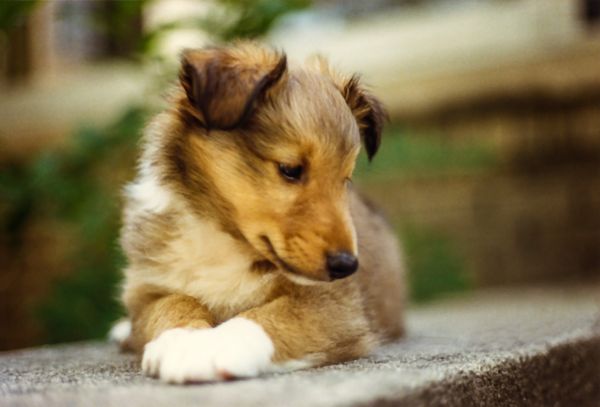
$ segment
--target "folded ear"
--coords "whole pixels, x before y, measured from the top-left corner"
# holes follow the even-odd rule
[[[369,160],[372,159],[378,150],[381,142],[381,134],[384,122],[387,118],[387,114],[381,102],[374,96],[361,87],[358,76],[354,75],[343,86],[342,93],[345,99],[357,121],[361,135]]]
[[[182,56],[179,78],[191,108],[191,113],[208,129],[230,130],[243,125],[254,111],[257,105],[265,96],[266,92],[280,80],[286,71],[287,65],[285,54],[281,54],[255,46],[218,48],[185,51]]]

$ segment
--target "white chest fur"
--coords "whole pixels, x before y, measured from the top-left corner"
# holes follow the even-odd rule
[[[142,182],[129,188],[130,197],[141,203],[139,210],[156,214],[176,208],[177,217],[173,225],[176,238],[172,239],[167,248],[159,256],[153,255],[161,266],[137,271],[136,283],[152,284],[197,298],[214,312],[220,318],[227,319],[242,311],[262,303],[269,293],[270,287],[274,280],[274,275],[270,273],[258,273],[251,270],[252,262],[248,249],[228,234],[219,229],[216,222],[206,219],[199,219],[181,206],[172,194],[150,177],[145,177]],[[160,192],[160,205],[149,205],[147,195],[139,196],[135,192],[149,191]],[[154,184],[149,187],[146,183]]]
[[[160,279],[160,285],[170,287],[178,291],[197,298],[214,311],[226,318],[262,302],[268,293],[270,284],[273,280],[273,275],[257,273],[251,270],[252,260],[243,246],[229,235],[218,229],[213,222],[197,219],[189,215],[184,215],[177,221],[180,232],[180,237],[172,241],[162,263],[168,264],[169,270],[154,277]]]

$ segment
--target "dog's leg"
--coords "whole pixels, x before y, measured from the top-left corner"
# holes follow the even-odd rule
[[[208,310],[194,298],[188,296],[177,294],[171,294],[149,300],[146,298],[144,304],[132,307],[135,311],[131,312],[132,329],[130,338],[127,341],[127,346],[133,350],[140,351],[146,344],[160,336],[163,332],[174,329],[204,329],[211,328],[213,324],[212,318]]]
[[[249,377],[270,371],[290,370],[350,359],[364,355],[373,343],[365,319],[360,315],[344,313],[338,307],[344,307],[343,300],[336,303],[319,298],[310,303],[284,296],[265,305],[245,312],[212,329],[201,330],[181,328],[169,329],[147,345],[144,352],[142,367],[146,374],[160,377],[164,381],[176,383],[219,380],[237,377]]]
[[[350,297],[345,298],[329,296],[307,299],[284,296],[266,305],[244,312],[239,316],[255,322],[265,330],[273,344],[274,352],[272,359],[274,369],[292,369],[333,363],[361,357],[368,353],[376,343],[375,335],[371,331],[365,317]],[[350,312],[353,307],[356,312]]]

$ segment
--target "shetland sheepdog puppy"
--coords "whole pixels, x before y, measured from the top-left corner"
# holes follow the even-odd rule
[[[143,373],[171,383],[202,382],[254,376],[265,372],[296,369],[345,361],[367,355],[376,345],[398,338],[403,332],[404,267],[395,234],[376,209],[355,192],[350,179],[362,144],[370,160],[379,149],[385,113],[381,103],[362,86],[357,76],[345,76],[331,69],[323,58],[315,57],[301,65],[289,64],[284,54],[252,42],[240,42],[230,46],[190,50],[182,53],[179,83],[171,95],[168,109],[154,118],[145,131],[136,180],[127,187],[121,243],[128,260],[122,297],[129,319],[114,329],[124,347],[141,353]]]

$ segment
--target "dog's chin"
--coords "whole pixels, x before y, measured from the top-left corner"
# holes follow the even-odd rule
[[[306,286],[311,286],[325,284],[329,281],[318,280],[311,278],[305,276],[300,274],[294,273],[281,269],[282,274],[290,281],[296,284]]]

